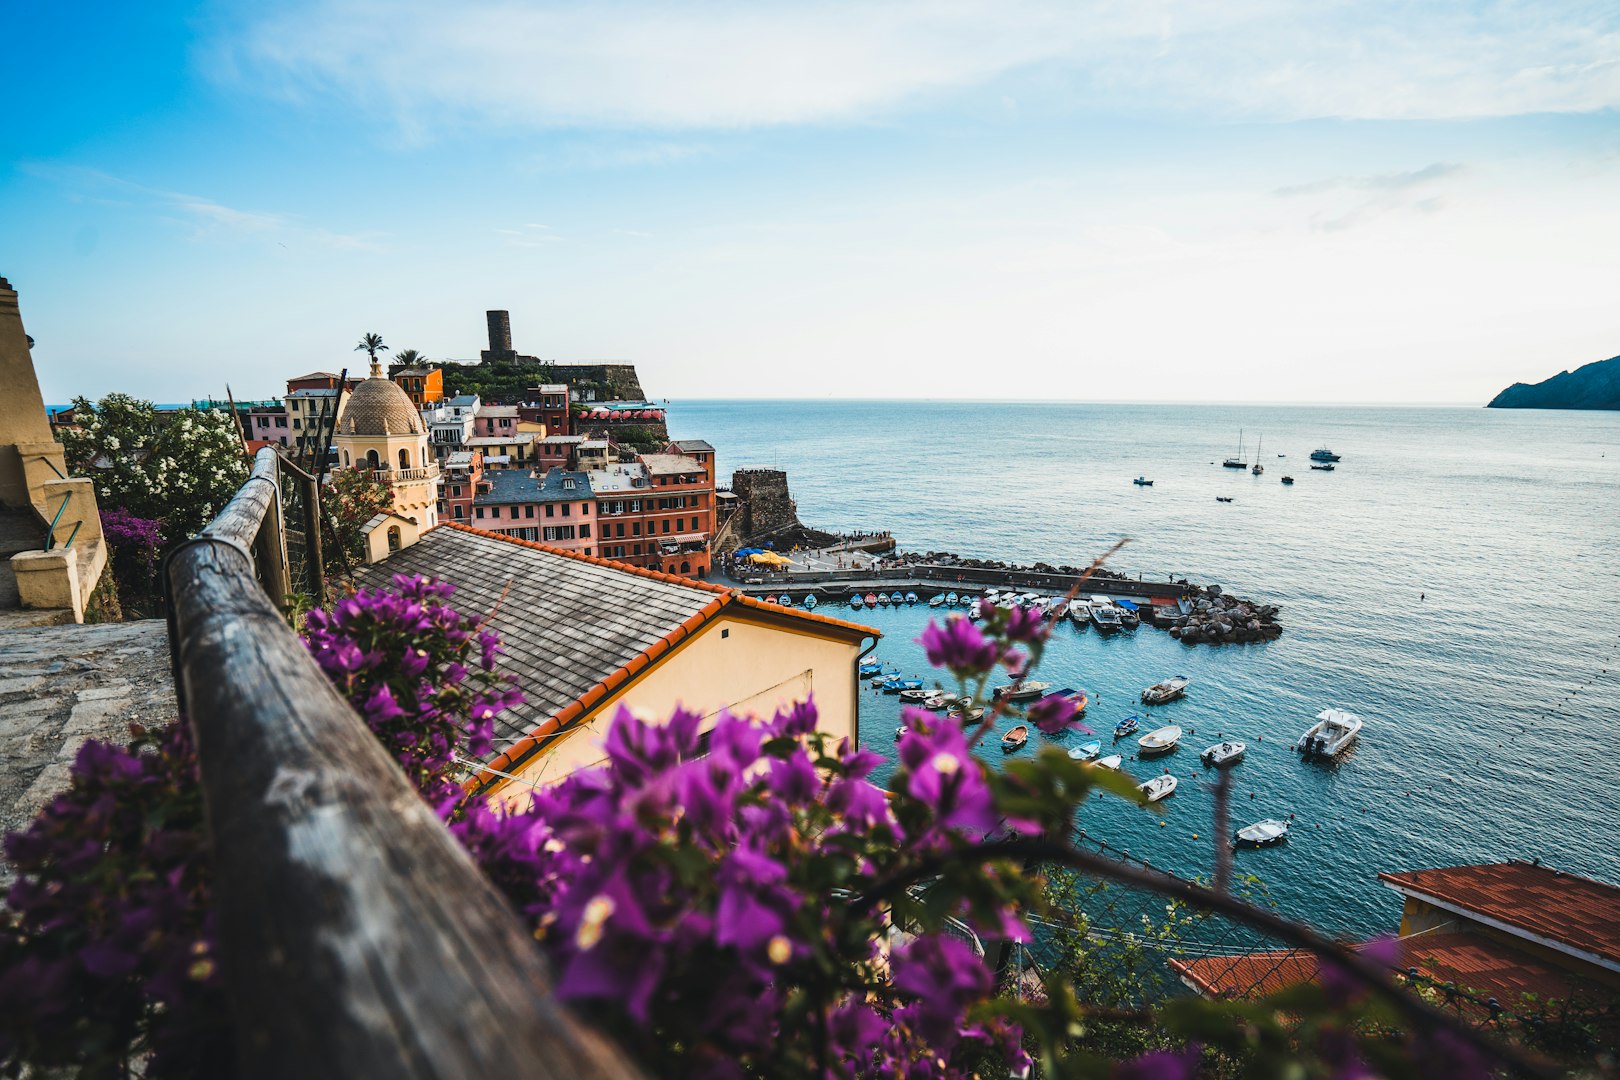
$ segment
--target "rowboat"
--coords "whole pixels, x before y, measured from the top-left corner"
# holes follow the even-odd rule
[[[1173,794],[1177,786],[1177,779],[1174,775],[1164,774],[1152,778],[1138,786],[1138,790],[1145,796],[1148,802],[1157,802]]]
[[[1028,725],[1020,724],[1009,731],[1002,738],[1002,747],[1005,752],[1011,752],[1022,748],[1027,742],[1029,731]]]
[[[859,594],[855,594],[850,597],[849,602],[850,607],[854,609],[858,609],[862,608],[864,602],[862,598]]]
[[[867,606],[873,607],[877,606],[879,602],[879,598],[877,594],[870,593],[865,596],[864,600]]]
[[[1182,730],[1179,726],[1169,725],[1157,729],[1139,738],[1140,754],[1149,755],[1166,753],[1176,748],[1182,735]]]
[[[1139,729],[1139,717],[1131,715],[1118,723],[1113,731],[1115,740],[1128,736]]]
[[[1094,759],[1101,753],[1101,741],[1093,740],[1070,749],[1067,755],[1073,760],[1088,761]]]
[[[910,704],[924,704],[929,695],[929,691],[919,688],[911,689],[902,690],[899,695],[901,701]]]
[[[808,594],[805,599],[803,605],[808,610],[812,610],[817,606],[818,602],[817,597],[813,594]]]
[[[1122,759],[1121,755],[1115,754],[1110,754],[1099,759],[1094,763],[1096,767],[1106,769],[1113,771],[1119,771],[1122,766]]]
[[[935,608],[942,606],[946,603],[946,598],[944,594],[938,594],[930,599],[928,603],[930,607]]]
[[[1011,701],[1022,701],[1037,698],[1049,690],[1051,684],[1043,682],[1018,682],[999,687],[993,692],[993,696]]]

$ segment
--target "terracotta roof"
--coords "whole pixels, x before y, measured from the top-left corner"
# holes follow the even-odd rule
[[[1380,880],[1395,890],[1471,916],[1505,931],[1527,937],[1610,968],[1620,971],[1620,888],[1525,861],[1378,874]]]
[[[355,573],[361,586],[386,587],[395,573],[419,574],[454,583],[453,605],[463,612],[494,612],[489,625],[499,633],[506,651],[501,667],[518,678],[527,701],[495,717],[497,754],[485,763],[505,771],[601,703],[720,613],[752,614],[841,638],[880,637],[876,629],[747,597],[727,588],[455,524],[444,524],[425,532],[417,543]]]
[[[1592,984],[1499,939],[1470,931],[1418,934],[1398,941],[1398,959],[1391,969],[1403,972],[1416,967],[1419,974],[1440,984],[1452,984],[1480,998],[1494,998],[1510,1010],[1528,993],[1543,1000],[1579,998]],[[1301,982],[1317,978],[1318,962],[1314,954],[1291,949],[1168,961],[1172,969],[1190,986],[1209,997],[1247,999],[1269,995]]]
[[[405,392],[391,380],[380,376],[374,376],[363,381],[355,388],[341,414],[338,427],[339,434],[362,436],[424,434],[421,417]]]

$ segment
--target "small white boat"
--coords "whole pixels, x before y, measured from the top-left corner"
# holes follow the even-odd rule
[[[982,707],[974,707],[965,714],[965,719],[972,722],[976,722],[982,720],[985,714],[985,709]]]
[[[1175,776],[1168,774],[1163,774],[1151,778],[1138,786],[1138,790],[1145,796],[1148,802],[1157,802],[1173,794],[1177,787],[1178,782]]]
[[[1070,602],[1068,613],[1068,618],[1078,626],[1083,628],[1090,622],[1091,614],[1091,605],[1086,601],[1078,598]]]
[[[1144,690],[1141,695],[1141,701],[1148,705],[1160,705],[1184,696],[1186,689],[1192,681],[1183,675],[1163,680]]]
[[[1069,602],[1063,599],[1059,599],[1047,608],[1047,616],[1055,620],[1063,618],[1067,613],[1069,609]]]
[[[1082,761],[1089,761],[1094,759],[1100,754],[1101,748],[1100,741],[1093,740],[1070,749],[1067,755],[1072,759]]]
[[[1328,708],[1318,714],[1318,721],[1297,741],[1296,750],[1308,757],[1332,758],[1349,748],[1357,738],[1364,722],[1359,716],[1343,710]]]
[[[937,608],[945,604],[946,599],[944,594],[938,594],[931,598],[928,603],[931,608]]]
[[[1246,751],[1246,743],[1228,740],[1209,747],[1200,755],[1202,761],[1208,766],[1219,767],[1234,764],[1242,760]]]
[[[1090,619],[1099,632],[1106,634],[1117,632],[1122,625],[1117,611],[1111,604],[1099,604],[1093,601],[1090,613]]]
[[[968,614],[970,620],[977,621],[981,619],[982,615],[982,601],[978,600],[973,600],[969,607]]]
[[[899,697],[900,701],[907,704],[923,704],[929,696],[930,692],[923,689],[908,689],[900,692]]]
[[[1122,767],[1122,756],[1117,754],[1112,754],[1100,758],[1094,763],[1096,767],[1107,769],[1114,771],[1119,771]]]
[[[1004,698],[1010,701],[1022,701],[1038,698],[1051,688],[1049,683],[1032,681],[1011,684],[996,688],[993,693],[996,698]]]
[[[1268,819],[1237,830],[1235,834],[1236,844],[1241,847],[1258,847],[1271,846],[1281,842],[1287,838],[1290,827],[1286,821]]]
[[[1003,736],[1001,741],[1004,752],[1011,752],[1020,749],[1027,743],[1029,731],[1028,725],[1020,724],[1009,731]]]
[[[1138,739],[1141,755],[1150,755],[1167,753],[1176,748],[1183,733],[1179,726],[1169,725],[1157,729],[1142,736]]]
[[[946,597],[944,603],[949,606],[956,606],[958,602],[959,598],[958,594],[954,592],[950,592]]]

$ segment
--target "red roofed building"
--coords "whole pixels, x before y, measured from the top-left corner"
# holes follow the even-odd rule
[[[1406,898],[1393,970],[1466,992],[1460,1007],[1488,1015],[1490,999],[1511,1011],[1530,994],[1543,1003],[1550,1000],[1598,1002],[1620,998],[1620,888],[1533,863],[1513,862],[1379,874],[1379,880]],[[1318,976],[1317,956],[1295,949],[1170,961],[1170,966],[1187,986],[1210,998],[1260,998]]]

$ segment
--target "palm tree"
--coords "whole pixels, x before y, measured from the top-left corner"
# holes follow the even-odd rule
[[[375,333],[366,333],[357,345],[354,351],[367,351],[374,371],[380,367],[377,357],[378,352],[387,348],[381,336]]]
[[[407,367],[411,367],[428,363],[430,359],[416,349],[408,348],[394,354],[394,361]]]

